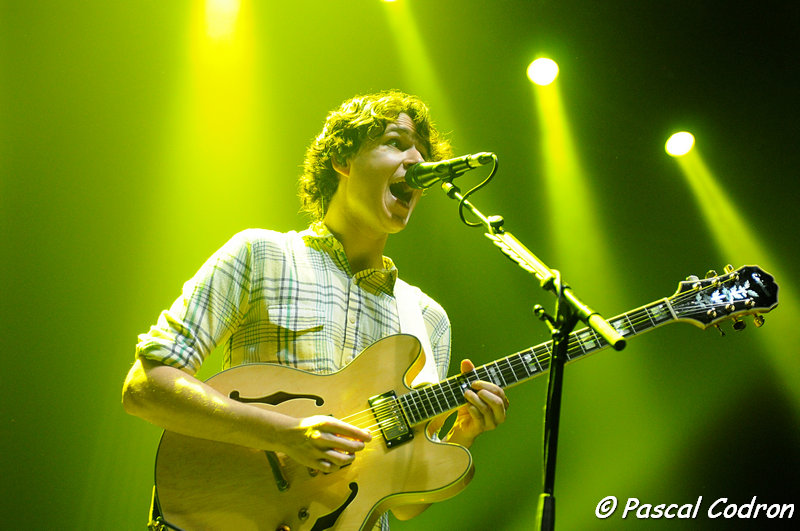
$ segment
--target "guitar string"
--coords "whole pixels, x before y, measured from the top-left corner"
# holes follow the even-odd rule
[[[480,368],[487,372],[488,365],[495,365],[499,375],[504,381],[503,383],[507,385],[502,368],[497,365],[504,361],[512,370],[514,383],[518,382],[517,374],[517,370],[521,367],[525,369],[526,377],[531,375],[526,366],[530,367],[530,364],[519,360],[520,354],[533,353],[536,357],[536,361],[541,367],[541,362],[549,359],[550,355],[547,351],[551,343],[547,343],[538,348],[546,351],[540,355],[536,353],[537,347],[510,356],[494,362]],[[630,325],[619,327],[624,331],[632,328],[635,333],[635,326],[649,321],[654,325],[658,324],[652,318],[650,311],[650,306],[644,306],[621,316],[619,320],[629,321]],[[685,310],[685,304],[689,299],[696,298],[698,291],[691,291],[683,295],[677,296],[673,299],[675,303],[674,307],[682,311]],[[568,346],[569,351],[578,351],[574,347],[582,345],[583,341],[578,336],[587,329],[576,331],[574,336],[571,334]],[[449,387],[449,391],[455,396],[453,389],[453,380],[448,379],[440,383],[440,387]],[[429,410],[422,402],[423,408],[425,414],[430,416]],[[432,400],[427,398],[435,414],[437,408],[433,406]],[[727,303],[717,303],[716,306],[721,307],[727,306]],[[445,400],[449,408],[453,407],[450,403]],[[717,287],[712,285],[705,290]],[[594,340],[601,344],[598,338]],[[437,401],[442,408],[437,396]],[[460,387],[461,383],[459,380],[458,384]],[[542,366],[542,373],[544,369]]]
[[[463,382],[462,375],[457,375],[432,386],[411,391],[404,396],[414,399],[418,397],[425,417],[419,420],[425,420],[456,407],[451,405],[445,398],[446,409],[442,409],[436,390],[437,386],[442,389],[446,387],[458,404],[460,400],[454,390],[460,389]],[[518,369],[522,368],[526,374],[525,378],[533,376],[537,371],[531,374],[528,369],[532,365],[520,359],[521,355],[530,353],[534,355],[536,364],[543,368],[537,372],[543,372],[547,369],[540,364],[550,359],[551,341],[524,351],[519,352],[477,368],[473,372],[477,377],[477,370],[488,372],[487,366],[504,362],[510,367],[514,377],[514,383],[521,381],[516,375]],[[650,305],[646,305],[621,315],[617,320],[630,323],[619,328],[621,332],[632,331],[636,333],[635,326],[649,322],[657,326],[650,313],[651,306],[661,304],[660,300]],[[712,284],[698,290],[689,291],[675,296],[672,300],[673,308],[682,311],[689,309],[687,302],[695,303],[697,295],[702,292],[717,288],[719,285]],[[568,340],[568,353],[574,350],[578,352],[585,349],[581,348],[583,341],[578,336],[590,330],[586,328],[571,333]],[[366,409],[341,419],[354,424],[373,418],[372,409]],[[431,398],[426,398],[434,413],[430,413],[424,403],[424,398],[419,397],[426,391],[430,391],[440,407],[435,407]],[[724,302],[710,304],[712,308],[725,308],[729,303]],[[389,411],[400,398],[393,398],[385,408]],[[507,385],[502,369],[497,366],[497,372]],[[592,333],[595,342],[602,345],[602,340]],[[364,429],[371,429],[382,426],[378,423]],[[536,353],[537,348],[546,350],[541,355]],[[399,420],[389,425],[391,427],[401,424]],[[707,309],[707,305],[697,310]],[[380,409],[380,414],[385,411]]]
[[[549,351],[552,347],[552,342],[547,342],[479,367],[470,373],[478,380],[478,371],[488,372],[487,366],[505,362],[512,370],[514,383],[521,380],[517,375],[517,370],[521,368],[526,372],[524,378],[531,377],[538,372],[543,373],[549,366],[550,355]],[[372,434],[372,440],[376,441],[385,438],[384,431],[403,424],[400,420],[387,419],[375,422],[368,426],[358,426],[364,421],[371,421],[381,415],[388,414],[402,406],[400,396],[386,401],[375,407],[358,412],[340,419],[371,432],[376,429],[380,430]],[[407,397],[406,402],[417,399],[422,407],[423,421],[435,415],[437,410],[431,398],[427,396],[427,401],[434,413],[428,411],[423,394],[433,394],[441,410],[441,403],[436,395],[435,387],[448,390],[457,403],[461,402],[455,391],[462,388],[463,380],[470,381],[469,375],[458,375],[450,377],[436,385],[412,390],[403,396]],[[620,316],[618,320],[630,323],[619,327],[621,333],[629,331],[636,333],[636,326],[649,322],[655,326],[657,324],[650,314],[649,306],[643,306]],[[589,329],[583,329],[572,333],[568,338],[567,357],[572,350],[580,354],[584,342],[579,336]],[[685,297],[675,297],[673,307],[684,312],[687,308],[686,303],[698,292],[688,292]],[[540,369],[530,373],[531,363],[519,360],[522,355],[528,353],[533,354]],[[503,369],[497,367],[498,373],[506,385]],[[592,333],[594,343],[602,344],[602,340]],[[448,408],[438,413],[444,413],[454,407],[445,399]],[[725,307],[728,303],[716,303],[715,307]],[[539,355],[536,350],[545,350]]]
[[[455,390],[461,390],[463,384],[471,381],[471,377],[476,379],[481,378],[478,371],[482,371],[492,380],[489,367],[493,365],[507,386],[506,378],[499,364],[505,362],[511,370],[511,374],[505,372],[515,383],[546,371],[549,367],[548,363],[553,342],[548,342],[519,352],[477,368],[470,373],[450,377],[435,385],[415,390],[344,418],[342,420],[351,419],[351,423],[366,421],[377,420],[376,416],[389,414],[403,408],[401,398],[406,397],[406,407],[410,400],[419,400],[423,414],[432,417],[424,403],[424,395],[432,394],[441,409],[441,404],[436,393],[436,385],[442,390],[446,387],[458,404],[463,398],[463,394],[460,399]],[[636,325],[649,322],[653,324],[646,331],[666,322],[658,323],[650,313],[650,308],[661,303],[657,302],[643,306],[620,316],[617,320],[629,323],[619,328],[620,334],[632,330],[636,335]],[[588,352],[583,346],[584,342],[580,337],[589,330],[585,328],[572,333],[568,337],[567,356],[574,351],[576,355],[573,359],[598,349],[591,348]],[[691,308],[689,302],[696,303],[697,293],[717,287],[715,284],[702,289],[675,296],[672,300],[674,309],[681,313]],[[385,438],[383,431],[393,428],[401,424],[400,420],[391,420],[396,417],[390,417],[373,423],[365,428],[371,431],[378,427],[380,431],[373,433],[372,442]],[[297,467],[308,468],[290,459],[284,468],[291,470]],[[533,354],[538,370],[530,362],[523,359],[524,354]],[[728,307],[728,303],[711,303],[711,309]],[[593,342],[605,348],[602,341],[592,332]],[[427,401],[436,412],[431,396],[427,396]],[[520,367],[522,371],[523,378],[518,378],[517,371]],[[445,404],[451,409],[453,408],[445,397]],[[417,423],[427,419],[421,416]],[[670,320],[678,319],[674,314]],[[707,305],[697,310],[707,309]],[[536,351],[545,351],[540,354]]]
[[[541,363],[549,361],[550,355],[547,351],[552,348],[552,343],[548,342],[511,355],[507,357],[475,369],[471,374],[476,378],[480,378],[478,371],[482,369],[491,378],[486,367],[492,364],[496,366],[501,362],[505,361],[512,370],[514,383],[521,381],[517,376],[517,369],[523,367],[525,378],[532,377],[537,372],[544,373],[549,366],[545,367]],[[378,406],[343,418],[342,420],[349,419],[354,423],[376,418],[374,413],[385,414],[402,407],[401,401],[402,396],[413,398],[416,398],[431,390],[436,398],[435,389],[430,387],[412,390],[405,395],[386,401]],[[632,330],[636,334],[636,325],[649,322],[653,325],[646,330],[650,330],[659,324],[652,317],[650,313],[650,306],[641,307],[620,316],[619,320],[627,321],[629,325],[619,327],[621,332]],[[393,416],[363,428],[371,431],[376,428],[380,430],[373,434],[372,442],[385,438],[383,430],[388,430],[401,424],[400,420],[391,420]],[[454,389],[461,389],[462,383],[470,381],[469,375],[458,375],[446,379],[438,385],[442,389],[446,385],[456,402],[460,402]],[[575,350],[578,354],[582,349],[584,354],[589,353],[582,347],[583,341],[578,336],[588,329],[582,329],[568,336],[568,352]],[[686,304],[691,298],[696,298],[697,292],[689,292],[684,296],[675,296],[673,307],[681,312],[686,311],[690,307]],[[535,370],[532,375],[528,368],[532,366],[529,362],[521,361],[521,355],[533,353],[540,370]],[[423,408],[423,412],[428,418],[432,416],[424,405],[424,401],[420,398]],[[729,303],[712,303],[711,307],[727,307]],[[496,367],[501,377],[507,385],[506,379],[503,375],[503,371],[500,367]],[[536,353],[536,349],[546,351],[540,355]],[[433,401],[428,396],[428,402],[433,408]],[[593,342],[602,343],[593,333],[595,337]],[[445,402],[451,410],[449,402],[445,398]],[[441,409],[441,402],[437,398],[437,402]],[[420,421],[427,419],[421,417]]]

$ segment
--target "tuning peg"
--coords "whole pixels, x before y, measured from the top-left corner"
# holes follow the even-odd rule
[[[691,284],[692,289],[699,289],[701,286],[700,280],[698,276],[694,275],[690,275],[686,277],[686,281],[692,283],[692,286]]]
[[[736,271],[734,267],[730,264],[729,264],[724,267],[724,271],[725,273],[730,275],[737,280],[739,279],[739,274],[737,273],[734,275],[732,274],[736,272]]]
[[[759,328],[764,325],[765,319],[762,315],[756,314],[758,315],[754,315],[753,319],[754,321],[754,325],[758,328]]]
[[[736,318],[733,318],[733,326],[734,330],[739,331],[740,331],[746,328],[746,323]]]

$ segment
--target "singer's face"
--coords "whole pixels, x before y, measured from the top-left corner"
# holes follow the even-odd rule
[[[366,140],[358,152],[348,160],[344,166],[334,165],[340,177],[339,184],[328,211],[329,215],[342,216],[348,227],[355,228],[366,237],[377,237],[398,232],[406,226],[423,191],[410,188],[405,182],[405,172],[411,165],[424,161],[427,155],[422,140],[418,137],[412,120],[405,114],[400,114],[396,121],[387,125],[382,135],[377,138]]]

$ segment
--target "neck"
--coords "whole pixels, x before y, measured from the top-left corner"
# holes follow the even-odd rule
[[[350,267],[353,274],[366,269],[383,269],[383,253],[388,234],[373,235],[354,225],[345,223],[337,223],[335,217],[326,215],[323,221],[331,232],[343,246]]]

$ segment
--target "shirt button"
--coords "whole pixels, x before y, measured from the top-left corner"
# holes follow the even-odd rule
[[[355,324],[356,320],[356,316],[353,314],[352,313],[349,317],[349,321],[351,324]]]

